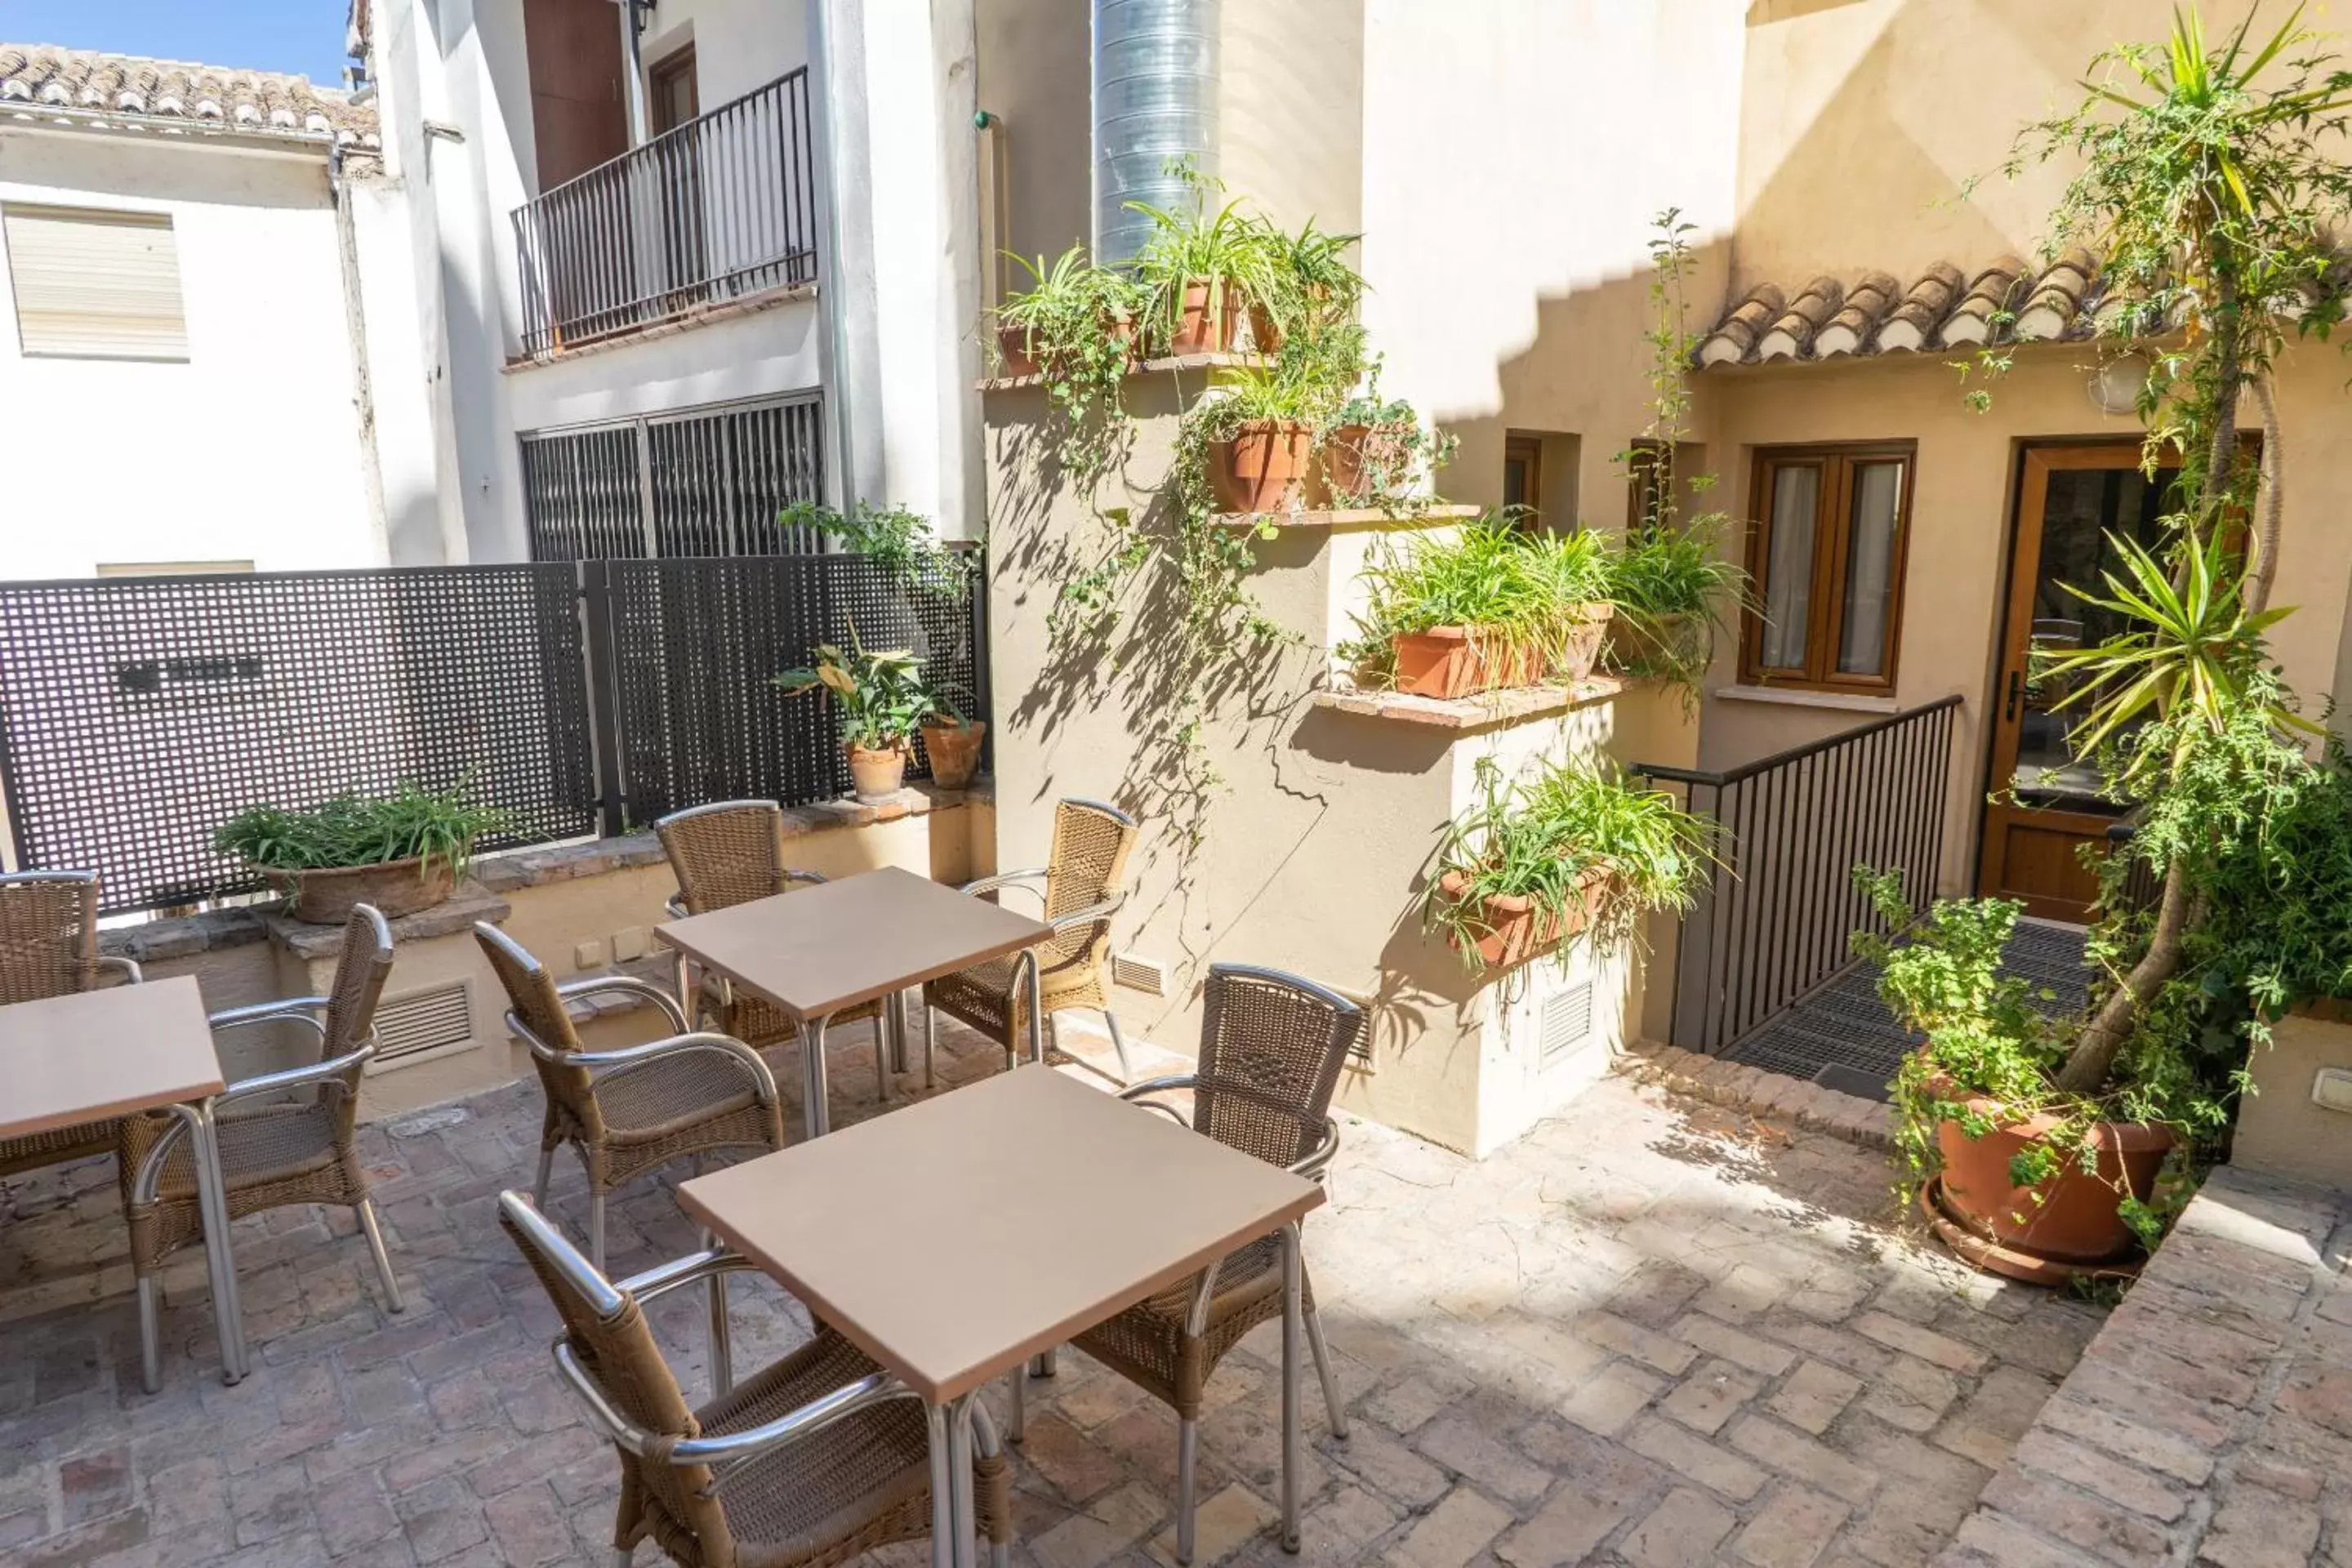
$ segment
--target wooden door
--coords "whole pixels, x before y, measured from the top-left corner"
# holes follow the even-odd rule
[[[619,10],[610,0],[524,0],[523,9],[539,185],[542,193],[628,151],[629,143]]]
[[[2103,570],[2122,570],[2108,536],[2113,533],[2155,545],[2172,479],[2169,469],[2152,481],[2139,470],[2141,447],[2137,443],[2031,448],[2023,458],[1990,726],[1990,797],[1983,815],[1979,893],[2023,900],[2029,914],[2074,922],[2086,921],[2097,891],[2096,878],[2082,858],[2084,845],[2105,846],[2106,831],[2126,808],[2101,797],[2096,765],[2075,753],[2068,737],[2083,717],[2080,704],[2058,709],[2067,693],[2063,682],[2036,679],[2033,655],[2096,645],[2123,627],[2066,591],[2063,584],[2098,589]]]

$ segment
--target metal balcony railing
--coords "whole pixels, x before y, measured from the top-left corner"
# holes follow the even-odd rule
[[[548,191],[512,214],[520,262],[524,352],[536,360],[596,340],[633,331],[713,305],[815,279],[817,224],[806,68],[801,68]]]
[[[1944,841],[1951,751],[1961,697],[1953,695],[1735,769],[1715,772],[1639,764],[1633,771],[1687,791],[1691,808],[1717,824],[1719,862],[1696,903],[1680,922],[1670,1044],[1719,1055],[1847,965],[1853,931],[1885,930],[1876,912],[1851,883],[1854,865],[1900,869],[1916,908],[1932,900]]]

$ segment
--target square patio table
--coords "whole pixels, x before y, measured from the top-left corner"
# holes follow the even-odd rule
[[[1041,995],[1034,947],[1053,938],[1051,926],[898,868],[887,868],[669,922],[656,928],[658,938],[691,962],[788,1012],[800,1023],[806,1138],[813,1140],[829,1131],[824,1039],[830,1018],[845,1010],[993,959],[1019,953],[1029,993],[1027,1028],[1033,1061],[1043,1061]],[[887,1097],[890,1069],[877,1025],[877,1069]]]
[[[906,1384],[929,1407],[935,1568],[971,1568],[977,1523],[971,1500],[972,1404],[981,1387],[1085,1330],[1270,1233],[1283,1236],[1285,1280],[1282,1391],[1284,1546],[1297,1547],[1298,1352],[1303,1312],[1297,1221],[1325,1199],[1322,1187],[1046,1067],[1030,1065],[824,1138],[691,1180],[677,1188],[682,1207]]]
[[[212,1295],[226,1383],[240,1382],[247,1371],[211,1100],[226,1088],[199,986],[193,977],[184,976],[0,1005],[0,1139],[160,1110],[170,1110],[185,1127],[194,1164]]]

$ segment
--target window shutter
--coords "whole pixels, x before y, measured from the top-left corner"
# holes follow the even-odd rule
[[[29,356],[186,361],[188,354],[175,237],[168,216],[11,205],[1,209],[23,353]]]

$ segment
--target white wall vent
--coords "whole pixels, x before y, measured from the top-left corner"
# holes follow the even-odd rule
[[[1167,968],[1161,962],[1126,952],[1115,952],[1112,956],[1112,979],[1115,985],[1155,996],[1166,996]]]
[[[471,1045],[473,1033],[470,982],[460,980],[382,1002],[375,1017],[379,1049],[372,1067],[379,1068],[415,1058]]]
[[[1549,1068],[1573,1054],[1591,1036],[1593,1020],[1593,984],[1590,980],[1547,998],[1541,1006],[1538,1069]]]

